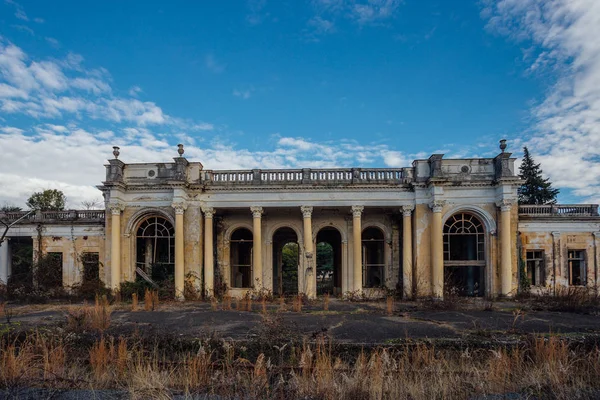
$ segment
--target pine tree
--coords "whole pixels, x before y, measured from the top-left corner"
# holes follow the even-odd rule
[[[524,181],[518,192],[519,204],[552,204],[556,203],[556,197],[559,193],[559,189],[554,189],[548,178],[543,178],[542,173],[543,172],[540,168],[540,164],[536,164],[530,154],[527,147],[523,147],[524,155],[519,171],[519,175]]]

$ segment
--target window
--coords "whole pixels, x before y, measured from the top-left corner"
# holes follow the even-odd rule
[[[142,221],[139,226],[136,233],[136,243],[137,249],[136,266],[151,276],[155,280],[162,281],[174,275],[174,229],[171,223],[165,218],[156,216],[152,216]]]
[[[39,285],[45,289],[49,289],[62,287],[63,283],[63,252],[48,252],[44,260],[43,265],[38,265],[38,272],[37,276]]]
[[[384,236],[382,231],[377,228],[368,228],[363,231],[362,238],[363,275],[363,288],[382,287],[384,283],[384,269],[385,265],[384,258]]]
[[[247,229],[242,228],[237,230],[231,235],[230,248],[231,278],[231,287],[238,288],[248,288],[252,287],[252,260],[253,234]]]
[[[86,252],[81,255],[81,261],[83,268],[83,273],[82,282],[97,282],[99,279],[99,253]]]
[[[585,255],[585,251],[581,250],[569,250],[568,252],[569,284],[575,286],[585,286],[587,279],[586,274]]]
[[[542,286],[545,284],[545,280],[544,273],[545,273],[544,252],[540,250],[532,250],[526,252],[526,269],[527,277],[531,285],[538,286]]]

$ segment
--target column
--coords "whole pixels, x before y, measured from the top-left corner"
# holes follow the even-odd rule
[[[414,205],[407,205],[402,207],[403,219],[402,253],[403,253],[402,271],[403,283],[403,294],[404,298],[411,298],[413,290],[412,285],[413,278],[412,275],[412,262],[413,258],[412,249],[412,212],[414,209]]]
[[[175,265],[174,269],[175,275],[175,297],[179,300],[184,300],[184,278],[185,274],[184,243],[184,214],[187,204],[183,202],[174,202],[172,205],[175,211]]]
[[[213,217],[215,212],[214,208],[208,207],[202,209],[205,219],[204,242],[205,249],[204,252],[204,279],[205,297],[211,297],[214,293],[214,271],[213,248]]]
[[[307,280],[305,283],[307,297],[312,298],[316,297],[316,261],[315,256],[313,253],[312,216],[313,206],[301,206],[301,211],[303,215],[303,226],[304,246],[306,261],[305,279]]]
[[[263,211],[263,208],[258,206],[252,206],[251,210],[253,217],[253,276],[255,288],[260,291],[263,287],[263,281],[262,244],[261,223],[261,219]]]
[[[6,239],[0,244],[0,284],[8,284],[9,268],[9,242],[8,238],[4,238]]]
[[[362,239],[361,216],[365,206],[352,206],[353,222],[353,290],[357,292],[361,292],[363,287],[362,270]]]
[[[111,273],[110,286],[112,290],[116,290],[120,289],[121,275],[121,213],[123,209],[123,204],[116,202],[108,204],[112,214],[111,225]]]
[[[599,252],[598,245],[599,247],[600,236],[600,232],[593,232],[594,242],[594,285],[596,293],[597,295],[600,290],[600,283],[598,267],[599,259],[598,261]]]
[[[348,241],[342,238],[341,247],[341,271],[342,275],[341,279],[342,285],[341,289],[342,291],[342,295],[344,295],[351,289],[349,283],[349,277],[350,271],[349,273],[348,258]]]
[[[501,295],[508,296],[512,294],[512,254],[511,250],[512,246],[511,235],[512,228],[511,227],[511,213],[512,203],[511,201],[503,200],[498,205],[501,210],[501,225],[500,229],[501,243]]]
[[[432,210],[431,237],[431,254],[432,276],[432,294],[434,297],[443,298],[444,292],[444,274],[443,251],[443,240],[442,217],[443,201],[434,201],[430,206]]]

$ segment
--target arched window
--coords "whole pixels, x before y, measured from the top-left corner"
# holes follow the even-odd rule
[[[362,232],[363,282],[363,287],[367,288],[376,287],[380,287],[384,285],[384,272],[385,268],[384,253],[384,234],[380,229],[372,227],[366,229]]]
[[[444,260],[449,261],[481,261],[485,259],[484,236],[484,227],[480,220],[472,214],[464,213],[459,213],[449,218],[444,227]]]
[[[461,295],[472,296],[480,296],[484,294],[485,252],[485,237],[484,226],[479,218],[469,213],[458,213],[449,218],[444,225],[444,254],[445,276],[445,289]]]
[[[174,230],[173,226],[168,220],[163,217],[157,216],[152,216],[143,220],[140,224],[136,232],[136,267],[140,268],[150,275],[156,280],[163,280],[174,274]]]
[[[233,232],[230,242],[231,285],[231,287],[238,288],[248,288],[252,287],[252,258],[253,234],[248,229],[240,228]]]

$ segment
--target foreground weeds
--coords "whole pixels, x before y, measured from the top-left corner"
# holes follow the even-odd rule
[[[5,389],[28,387],[99,389],[112,388],[126,390],[131,398],[169,398],[174,394],[212,394],[228,398],[333,399],[398,399],[471,398],[488,394],[519,393],[526,397],[559,399],[596,398],[600,395],[600,350],[596,347],[584,349],[570,348],[567,342],[555,337],[532,338],[516,348],[449,350],[422,343],[395,347],[381,347],[350,355],[322,337],[313,343],[293,341],[281,344],[283,331],[272,326],[266,329],[275,349],[267,348],[266,340],[260,343],[261,350],[254,352],[249,350],[250,343],[243,344],[212,338],[196,341],[187,346],[169,347],[133,338],[114,338],[101,334],[90,342],[79,342],[71,337],[68,341],[48,333],[23,333],[0,337],[0,386]],[[80,351],[85,344],[88,351]]]

